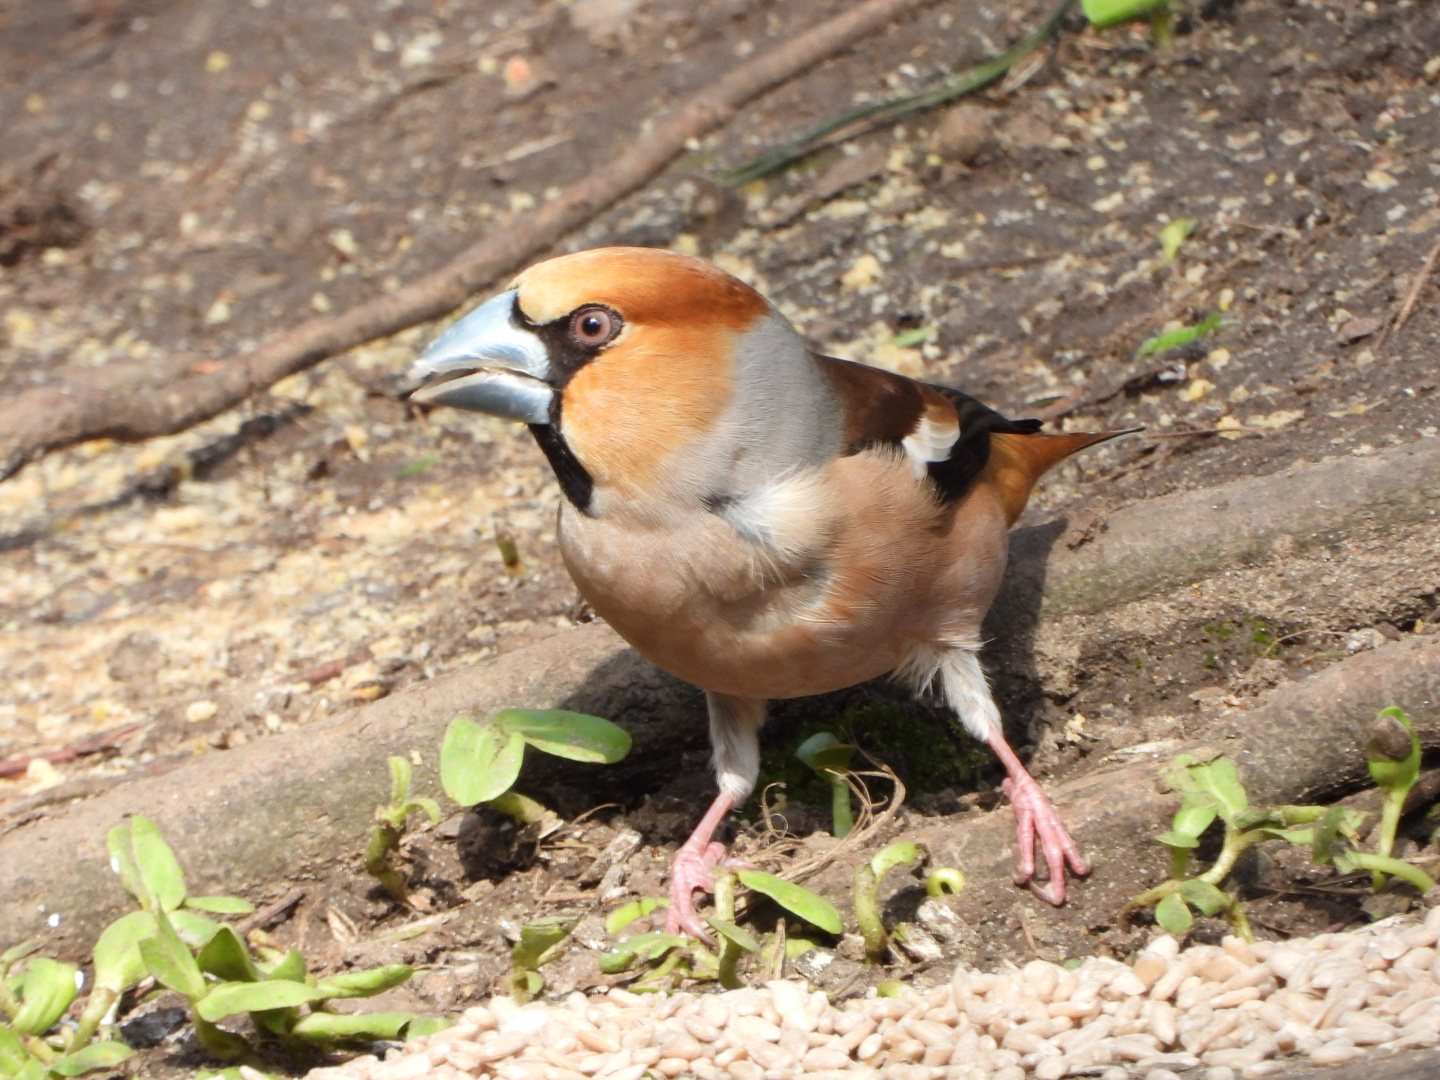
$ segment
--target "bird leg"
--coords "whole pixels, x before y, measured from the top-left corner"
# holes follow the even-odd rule
[[[676,853],[671,869],[670,895],[666,932],[672,934],[686,933],[703,941],[710,942],[712,937],[695,912],[693,894],[697,890],[713,892],[713,870],[725,856],[725,846],[712,839],[721,822],[734,806],[734,798],[722,789],[691,835]]]
[[[1053,803],[1027,771],[1005,739],[998,727],[985,740],[1010,774],[1001,786],[1016,811],[1019,854],[1015,877],[1016,884],[1028,884],[1033,892],[1042,899],[1056,906],[1064,904],[1066,889],[1066,865],[1077,875],[1090,874],[1091,866],[1065,828]],[[1050,883],[1048,888],[1036,884],[1033,878],[1036,864],[1035,845],[1037,837],[1048,868]]]

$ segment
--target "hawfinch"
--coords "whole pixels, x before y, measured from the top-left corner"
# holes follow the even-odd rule
[[[725,816],[754,790],[767,699],[823,694],[892,672],[921,690],[936,683],[969,732],[990,746],[1009,774],[1003,785],[1019,819],[1018,883],[1031,881],[1037,837],[1048,867],[1049,887],[1031,886],[1053,904],[1064,902],[1066,867],[1083,876],[1091,867],[1009,745],[979,660],[981,623],[999,588],[1007,556],[1007,529],[1022,512],[1036,478],[1069,454],[1117,434],[1041,434],[1039,420],[1010,420],[962,392],[811,352],[790,323],[754,289],[703,260],[657,249],[607,248],[560,256],[529,268],[506,290],[458,321],[427,349],[410,372],[416,402],[474,410],[527,423],[564,492],[557,529],[562,556],[581,593],[599,615],[653,664],[705,690],[719,794],[673,861],[668,930],[708,936],[694,909],[694,890],[708,890],[725,848],[711,839]]]

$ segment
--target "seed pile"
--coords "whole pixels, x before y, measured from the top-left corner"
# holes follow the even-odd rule
[[[1221,946],[1196,945],[1181,952],[1174,937],[1158,937],[1130,965],[1094,957],[1072,970],[1039,959],[1000,975],[958,970],[946,985],[831,1005],[825,994],[793,981],[772,981],[759,988],[705,994],[639,995],[617,988],[593,997],[576,992],[561,1002],[533,1002],[521,1008],[503,996],[467,1010],[456,1026],[378,1058],[371,1055],[309,1073],[308,1080],[456,1080],[494,1076],[510,1080],[639,1080],[643,1076],[749,1080],[883,1076],[888,1080],[1050,1080],[1080,1075],[1112,1080],[1176,1080],[1176,1072],[1199,1068],[1205,1080],[1260,1077],[1289,1068],[1291,1056],[1317,1065],[1343,1063],[1372,1052],[1440,1046],[1440,908],[1431,909],[1422,923],[1388,921],[1365,929],[1276,943],[1226,938]]]

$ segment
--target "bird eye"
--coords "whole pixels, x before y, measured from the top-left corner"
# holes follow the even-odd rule
[[[577,311],[572,318],[571,329],[572,336],[578,344],[592,348],[606,343],[616,336],[620,328],[620,319],[606,309],[599,307],[588,307]]]

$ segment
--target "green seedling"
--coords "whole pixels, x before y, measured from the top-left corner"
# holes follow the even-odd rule
[[[707,921],[717,935],[719,947],[717,962],[717,979],[724,989],[735,989],[744,985],[736,972],[737,961],[746,953],[758,953],[761,945],[754,936],[735,922],[735,893],[737,878],[735,872],[723,870],[715,874],[714,885],[715,916]]]
[[[658,908],[668,907],[668,900],[660,897],[647,897],[630,902],[615,909],[606,916],[605,925],[607,933],[613,935],[637,920],[648,915]]]
[[[832,802],[833,836],[842,839],[852,831],[854,822],[851,804],[851,789],[844,775],[849,769],[855,748],[851,745],[842,743],[830,732],[820,732],[805,740],[795,752],[796,757],[830,785]]]
[[[1385,799],[1378,853],[1367,853],[1354,849],[1366,814],[1346,807],[1302,806],[1252,808],[1233,761],[1223,756],[1203,764],[1187,754],[1176,757],[1165,778],[1183,797],[1170,829],[1156,837],[1172,851],[1171,876],[1166,882],[1126,903],[1122,913],[1153,906],[1157,923],[1171,933],[1183,934],[1193,922],[1192,910],[1208,915],[1225,914],[1240,935],[1250,937],[1249,925],[1237,897],[1219,888],[1245,850],[1266,840],[1278,840],[1310,848],[1314,863],[1333,865],[1343,873],[1368,869],[1377,888],[1384,884],[1384,874],[1399,877],[1424,892],[1436,885],[1433,879],[1417,867],[1389,855],[1403,801],[1418,775],[1420,744],[1401,709],[1384,709],[1371,729],[1367,753],[1372,774]],[[1219,855],[1208,870],[1188,877],[1190,856],[1208,827],[1218,819],[1224,824],[1224,839]],[[1392,817],[1387,831],[1385,813]]]
[[[959,869],[947,867],[937,867],[927,873],[925,886],[927,895],[932,898],[937,898],[946,894],[958,894],[964,887],[966,883],[965,875]]]
[[[885,875],[897,865],[915,865],[925,857],[923,846],[912,842],[899,842],[883,848],[869,862],[855,868],[853,883],[853,901],[860,933],[865,942],[866,958],[869,963],[880,963],[889,944],[889,937],[884,927],[879,910],[879,886]]]
[[[1120,24],[1136,21],[1149,21],[1151,28],[1152,38],[1158,46],[1170,42],[1173,32],[1169,0],[1080,0],[1087,19],[1096,30],[1104,30]]]
[[[1142,343],[1137,350],[1138,356],[1147,356],[1165,352],[1188,344],[1211,334],[1221,325],[1221,317],[1219,313],[1213,313],[1198,324],[1153,336]]]
[[[567,938],[578,923],[578,917],[549,917],[522,926],[519,940],[512,946],[512,967],[508,980],[509,993],[516,1003],[525,1004],[541,991],[544,984],[538,969],[559,955]]]
[[[600,957],[599,966],[603,972],[614,974],[647,964],[657,965],[631,988],[637,991],[663,990],[673,975],[717,980],[727,989],[743,985],[735,969],[744,954],[762,951],[758,938],[735,921],[737,883],[766,896],[791,913],[831,934],[840,934],[842,926],[839,913],[827,900],[800,886],[762,871],[721,869],[714,876],[715,915],[706,921],[717,936],[717,952],[711,952],[704,944],[685,937],[659,932],[644,933],[627,939]],[[616,930],[653,910],[663,902],[641,901],[612,913]],[[786,958],[814,947],[814,942],[798,938],[794,952],[785,941]],[[785,940],[778,932],[771,946]]]
[[[217,1025],[221,1019],[248,1013],[257,1034],[291,1048],[402,1038],[420,1018],[411,1013],[333,1014],[325,1006],[334,999],[374,996],[407,980],[413,971],[406,965],[394,965],[318,978],[308,972],[304,955],[297,949],[267,951],[273,962],[259,964],[234,928],[197,915],[191,908],[238,915],[254,910],[247,902],[229,897],[188,897],[180,864],[151,821],[137,816],[129,825],[113,828],[109,837],[113,868],[143,908],[111,924],[95,945],[96,988],[125,988],[146,975],[188,999],[198,1042],[220,1061],[258,1061],[250,1041]]]
[[[392,783],[390,802],[375,809],[375,825],[368,840],[364,857],[364,870],[377,879],[397,902],[409,905],[408,881],[391,862],[391,853],[399,850],[409,816],[416,811],[425,812],[433,825],[440,821],[440,808],[433,799],[411,796],[411,764],[405,757],[391,756],[389,761]]]
[[[526,745],[565,759],[596,763],[612,763],[623,758],[632,746],[627,731],[602,718],[560,710],[529,710],[511,709],[502,711],[483,725],[463,716],[455,718],[448,726],[442,747],[440,767],[442,785],[447,794],[462,806],[489,805],[527,824],[546,812],[537,802],[509,791],[519,774]]]
[[[1197,222],[1191,218],[1180,218],[1169,222],[1158,232],[1158,238],[1166,262],[1174,262],[1185,240],[1194,232]]]
[[[837,935],[842,932],[842,923],[838,911],[824,898],[792,882],[785,881],[771,874],[755,870],[740,870],[736,873],[741,884],[772,899],[781,907],[807,922],[828,933]]]
[[[397,469],[394,474],[396,479],[407,479],[418,475],[439,461],[439,457],[428,455],[409,462]]]
[[[901,333],[892,338],[892,344],[897,347],[908,348],[920,346],[934,340],[937,331],[931,326],[922,326]]]
[[[1284,839],[1292,843],[1309,841],[1298,828],[1323,816],[1325,807],[1289,806],[1252,810],[1234,762],[1223,756],[1202,764],[1186,753],[1176,758],[1165,775],[1171,787],[1182,794],[1182,805],[1173,818],[1171,829],[1155,837],[1171,851],[1171,876],[1167,881],[1126,903],[1122,913],[1154,906],[1156,921],[1169,932],[1182,935],[1193,924],[1193,910],[1206,915],[1223,914],[1242,937],[1251,938],[1251,929],[1237,898],[1219,888],[1245,850],[1267,839]],[[1225,836],[1221,851],[1208,871],[1188,878],[1190,853],[1199,845],[1200,837],[1218,817],[1224,824]]]
[[[1391,707],[1380,711],[1369,730],[1366,746],[1367,763],[1371,777],[1382,792],[1382,807],[1376,856],[1389,859],[1393,848],[1396,831],[1407,795],[1418,779],[1421,756],[1421,744],[1406,713],[1399,708]],[[1381,875],[1377,869],[1372,876],[1374,887],[1378,889],[1384,884]]]

